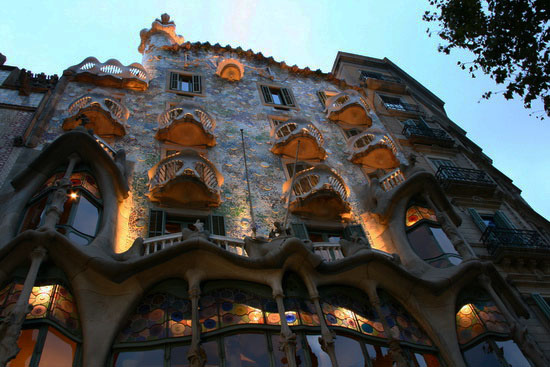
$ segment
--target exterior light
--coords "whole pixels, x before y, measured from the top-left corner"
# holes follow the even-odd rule
[[[75,199],[78,197],[77,193],[73,192],[69,194],[70,198],[74,200]]]

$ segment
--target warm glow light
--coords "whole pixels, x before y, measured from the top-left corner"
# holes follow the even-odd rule
[[[73,192],[71,193],[70,194],[70,198],[72,199],[76,199],[78,197],[77,193]]]

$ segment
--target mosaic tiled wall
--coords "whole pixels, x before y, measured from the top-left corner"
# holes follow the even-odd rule
[[[101,93],[118,96],[130,111],[125,136],[114,143],[115,149],[125,148],[128,158],[136,163],[134,173],[130,183],[132,204],[128,245],[139,236],[146,237],[148,212],[151,205],[147,196],[148,170],[160,160],[160,143],[154,139],[158,115],[165,111],[168,103],[191,102],[200,104],[218,122],[215,131],[217,146],[207,149],[207,156],[217,167],[226,180],[222,186],[222,204],[212,213],[226,216],[227,236],[240,238],[251,234],[240,130],[244,130],[255,215],[259,234],[266,236],[273,227],[273,222],[284,220],[285,206],[282,196],[282,185],[286,180],[280,157],[271,153],[270,126],[268,115],[279,115],[304,118],[314,123],[323,135],[328,156],[325,163],[333,168],[343,177],[351,192],[349,200],[352,206],[354,220],[361,222],[358,195],[361,184],[365,184],[365,178],[359,167],[349,162],[345,153],[346,141],[339,127],[325,118],[323,107],[316,94],[320,90],[339,90],[336,86],[321,77],[304,77],[275,66],[270,66],[273,81],[266,77],[265,64],[248,60],[240,60],[245,66],[245,76],[239,82],[230,82],[215,75],[215,58],[237,57],[231,54],[219,55],[203,51],[187,54],[188,67],[184,65],[184,54],[159,50],[158,54],[146,54],[143,62],[151,79],[149,89],[143,92],[104,88],[82,83],[70,83],[58,105],[49,129],[42,139],[43,143],[54,140],[62,132],[61,125],[68,106],[77,98],[87,93]],[[187,97],[166,92],[166,79],[171,69],[203,74],[204,97]],[[276,83],[292,88],[299,110],[281,111],[261,104],[257,83]]]

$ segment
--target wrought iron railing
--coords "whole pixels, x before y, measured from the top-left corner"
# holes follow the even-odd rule
[[[441,140],[452,141],[452,139],[444,130],[440,129],[436,129],[425,127],[420,127],[412,125],[406,125],[402,132],[407,138],[411,138],[413,136],[418,136],[426,138]]]
[[[458,167],[450,166],[440,166],[436,174],[436,178],[439,183],[444,187],[448,186],[451,182],[460,182],[466,184],[474,184],[492,186],[496,185],[494,181],[483,171],[475,169],[462,168]]]
[[[381,80],[386,81],[397,83],[401,83],[403,81],[399,78],[395,77],[378,73],[362,71],[361,74],[361,80],[366,80],[370,78],[373,79]]]
[[[487,246],[488,252],[492,255],[494,255],[498,249],[513,248],[520,248],[545,249],[550,250],[550,246],[542,238],[539,233],[533,230],[525,230],[502,228],[490,226],[484,232],[480,240]]]
[[[397,103],[385,102],[384,103],[385,107],[388,109],[400,111],[412,112],[420,114],[422,112],[419,106],[402,102]]]

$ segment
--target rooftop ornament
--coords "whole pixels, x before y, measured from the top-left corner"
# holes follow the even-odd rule
[[[111,59],[102,64],[96,57],[88,57],[80,63],[71,67],[64,71],[64,75],[73,75],[76,81],[91,83],[102,86],[137,90],[142,91],[148,89],[148,74],[141,64],[137,63],[133,63],[129,66],[125,66],[115,59]]]
[[[222,78],[231,81],[237,81],[241,79],[244,75],[244,67],[241,62],[235,59],[229,58],[230,59],[225,59],[220,62],[217,67],[216,74]]]
[[[180,45],[184,43],[184,37],[176,34],[176,27],[174,22],[170,20],[170,16],[166,13],[161,15],[160,21],[158,18],[151,24],[151,29],[143,28],[140,33],[141,42],[138,48],[138,50],[141,54],[146,53],[147,46],[150,42],[151,37],[155,34],[160,34],[164,35],[167,39],[168,43],[159,46],[165,46]]]

